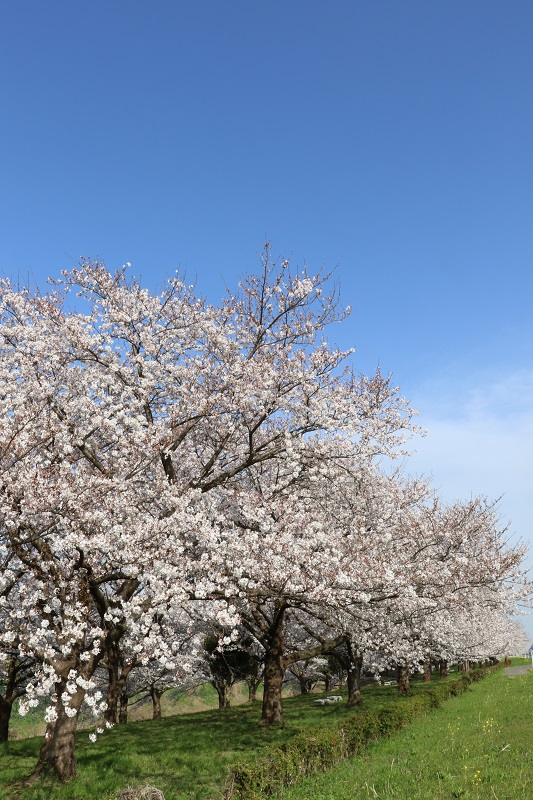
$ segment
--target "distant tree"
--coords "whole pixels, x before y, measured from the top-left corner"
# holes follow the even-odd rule
[[[305,694],[311,692],[319,681],[324,678],[324,669],[327,664],[326,658],[313,658],[294,663],[289,667],[288,672],[297,680],[301,694]]]
[[[31,658],[23,656],[18,647],[7,648],[0,655],[0,742],[7,742],[9,735],[9,727],[13,706],[16,700],[23,697],[26,693],[26,686],[35,673],[35,661]]]
[[[323,669],[324,683],[326,692],[330,690],[333,684],[337,684],[341,689],[346,680],[346,670],[340,659],[338,659],[334,651],[326,656],[326,663]]]
[[[15,702],[25,697],[27,685],[33,680],[40,669],[39,662],[21,646],[33,621],[24,617],[22,598],[29,589],[22,570],[12,570],[8,568],[4,572],[0,587],[0,742],[8,740],[10,720]],[[37,698],[31,698],[31,706],[35,707],[39,702]]]
[[[235,643],[223,644],[219,636],[212,634],[205,638],[203,645],[205,653],[205,661],[209,671],[209,681],[217,691],[219,702],[219,708],[228,708],[230,704],[230,690],[237,682],[244,681],[253,686],[258,679],[261,669],[261,665],[256,655],[251,651],[252,641],[248,638]]]

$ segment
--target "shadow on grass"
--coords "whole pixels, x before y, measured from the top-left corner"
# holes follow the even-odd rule
[[[32,788],[17,789],[15,793],[0,788],[0,798],[25,800],[107,800],[113,793],[129,784],[152,783],[163,791],[167,800],[207,800],[221,795],[229,766],[241,756],[252,759],[264,756],[270,748],[281,744],[307,729],[327,726],[363,710],[376,709],[399,697],[395,686],[368,686],[363,689],[364,705],[360,708],[350,708],[344,703],[317,707],[313,701],[325,694],[302,695],[284,699],[285,726],[266,728],[260,726],[260,704],[241,705],[230,709],[183,714],[154,721],[139,721],[105,732],[94,744],[89,741],[88,732],[79,732],[77,742],[78,778],[67,786],[62,786],[45,779]],[[36,762],[41,739],[13,740],[0,748],[0,787],[24,780]],[[429,685],[421,682],[413,682],[413,694]]]

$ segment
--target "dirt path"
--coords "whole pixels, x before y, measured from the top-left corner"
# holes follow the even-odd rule
[[[513,676],[527,674],[529,670],[533,668],[532,666],[528,665],[522,665],[524,666],[519,666],[506,668],[505,672],[506,676]]]

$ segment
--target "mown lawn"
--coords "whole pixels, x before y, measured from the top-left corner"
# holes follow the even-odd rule
[[[476,800],[533,800],[533,670],[525,676],[506,677],[502,670],[470,688],[464,695],[450,700],[437,711],[413,723],[403,731],[374,745],[362,756],[345,763],[327,773],[308,779],[282,793],[281,800],[377,800],[449,800],[455,798]]]
[[[129,785],[155,785],[164,792],[166,800],[219,800],[225,784],[228,768],[236,759],[262,757],[273,747],[309,728],[331,724],[350,714],[359,713],[341,704],[317,708],[312,701],[321,695],[287,698],[284,702],[286,722],[284,728],[264,729],[258,725],[260,711],[259,704],[175,716],[156,721],[141,721],[118,727],[100,737],[94,745],[89,742],[87,731],[79,734],[77,780],[62,786],[45,780],[30,788],[19,783],[32,770],[41,739],[25,739],[0,745],[0,799],[6,800],[108,800],[114,792]],[[501,672],[488,678],[461,698],[451,700],[439,711],[416,723],[390,740],[372,747],[369,754],[312,782],[306,781],[299,792],[287,792],[282,796],[288,800],[343,800],[360,797],[407,798],[493,797],[487,790],[487,767],[506,769],[518,759],[524,766],[524,781],[533,768],[530,753],[524,754],[525,740],[533,752],[533,726],[531,716],[531,678],[507,679]],[[368,687],[364,689],[365,709],[375,709],[398,697],[395,687]],[[533,789],[528,793],[496,794],[498,800],[508,797],[533,799]],[[398,782],[403,774],[409,779],[404,788]],[[425,687],[421,682],[413,685],[415,693]],[[513,739],[510,747],[504,749],[506,736]],[[445,755],[456,760],[448,765],[443,760]],[[491,720],[491,729],[484,730],[482,725]],[[403,744],[405,752],[395,752]]]

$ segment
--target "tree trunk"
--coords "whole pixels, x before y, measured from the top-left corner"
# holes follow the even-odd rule
[[[86,690],[79,686],[74,694],[70,696],[69,707],[76,712],[72,717],[67,715],[61,698],[67,689],[68,679],[71,669],[76,669],[81,677],[87,680],[91,679],[101,658],[100,654],[92,654],[88,661],[84,662],[80,670],[79,652],[70,659],[54,665],[56,673],[61,676],[59,681],[55,683],[55,694],[57,698],[55,705],[57,719],[53,722],[48,723],[44,740],[41,746],[37,762],[33,771],[27,780],[28,784],[34,783],[42,772],[49,772],[62,781],[67,781],[76,776],[76,762],[75,745],[78,714],[86,694]]]
[[[423,667],[423,681],[426,682],[430,682],[432,677],[431,663],[429,660],[424,662]]]
[[[75,735],[77,724],[76,718],[69,718],[64,713],[50,727],[52,731],[47,727],[47,734],[50,733],[49,737],[44,739],[39,753],[38,762],[34,772],[35,776],[42,772],[51,772],[62,781],[67,781],[76,777]]]
[[[439,668],[440,678],[444,678],[448,676],[448,664],[447,660],[440,659],[439,664]]]
[[[330,672],[326,672],[324,676],[324,688],[325,692],[329,692],[331,690],[332,680],[332,676]]]
[[[264,685],[261,725],[283,724],[282,697],[282,691],[283,681],[286,665],[284,658],[284,648],[283,613],[278,615],[276,624],[269,637],[269,646],[265,654]]]
[[[128,701],[129,699],[126,691],[123,691],[120,696],[119,714],[118,719],[119,724],[126,724],[128,720]]]
[[[300,692],[301,694],[305,694],[309,693],[310,689],[309,683],[307,680],[303,679],[299,679]]]
[[[58,700],[55,707],[57,714],[56,721],[48,724],[43,742],[40,749],[37,763],[29,779],[30,783],[35,781],[42,772],[51,772],[61,781],[68,781],[76,776],[75,738],[78,714],[71,717],[67,715],[60,696],[65,690],[67,680],[63,679],[57,686]],[[71,698],[70,707],[79,712],[85,694],[85,690],[79,689]]]
[[[156,687],[152,685],[150,688],[150,694],[152,699],[153,709],[153,719],[161,719],[161,704],[160,700],[163,692]]]
[[[23,695],[24,691],[19,687],[18,692],[16,686],[18,677],[20,683],[20,678],[19,671],[22,663],[15,657],[11,657],[7,664],[6,675],[4,683],[5,690],[4,696],[0,695],[0,742],[7,742],[9,735],[9,724],[13,706],[14,700]]]
[[[355,655],[351,642],[347,642],[349,661],[347,672],[348,698],[347,704],[350,706],[362,705],[363,701],[361,693],[361,673],[363,661],[363,657]]]
[[[0,696],[0,742],[7,742],[9,734],[9,725],[12,708],[12,703]]]
[[[105,721],[114,726],[117,722],[118,701],[121,693],[121,689],[118,672],[117,665],[114,665],[108,668],[109,681],[108,686],[106,699],[107,701],[107,707],[104,716]]]
[[[403,665],[398,665],[398,693],[405,696],[410,694],[410,689],[409,670],[407,666]]]
[[[248,702],[252,702],[252,703],[257,701],[257,691],[260,681],[261,680],[257,680],[249,678],[246,682],[248,687]]]
[[[230,706],[229,690],[230,688],[228,684],[224,681],[212,681],[212,685],[213,685],[217,692],[218,698],[218,705],[219,709],[229,708]]]
[[[320,655],[334,651],[344,640],[345,636],[340,636],[326,642],[322,641],[315,647],[287,653],[285,649],[284,628],[287,606],[280,601],[274,605],[274,613],[268,623],[266,614],[258,610],[257,616],[261,618],[259,626],[261,632],[260,641],[265,650],[263,678],[264,686],[261,725],[283,724],[282,697],[283,680],[286,669],[291,665],[301,661],[307,661]]]
[[[109,681],[106,700],[107,700],[107,707],[104,716],[105,720],[114,726],[117,722],[118,708],[119,700],[121,693],[125,686],[130,672],[133,667],[133,662],[129,664],[124,665],[120,653],[118,642],[114,642],[106,654],[108,665],[108,671]]]

